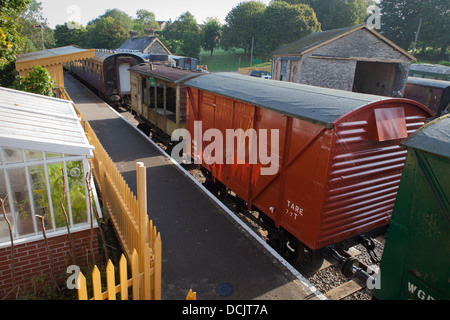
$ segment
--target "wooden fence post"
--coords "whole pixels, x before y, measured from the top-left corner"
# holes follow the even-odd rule
[[[147,200],[146,177],[146,168],[142,162],[136,162],[137,184],[137,189],[139,208],[139,222],[138,220],[139,228],[139,247],[140,271],[145,275],[149,273],[150,266],[146,257],[148,253],[146,249],[145,249],[148,244],[148,229]],[[142,284],[143,287],[141,291],[141,299],[145,299],[150,289],[150,285],[147,277],[144,277]]]

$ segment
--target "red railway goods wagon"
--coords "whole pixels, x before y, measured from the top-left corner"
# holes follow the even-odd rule
[[[198,136],[200,123],[202,135],[208,135],[208,130],[213,129],[227,137],[227,130],[235,133],[232,140],[223,144],[223,150],[215,150],[206,155],[201,153],[215,140],[203,138],[200,146],[198,141],[187,142],[187,153],[194,159],[200,157],[202,167],[207,170],[215,182],[234,192],[246,205],[248,210],[257,210],[269,231],[269,238],[290,261],[304,256],[304,252],[316,253],[330,245],[342,245],[373,230],[385,228],[389,223],[407,151],[399,146],[399,142],[424,124],[431,114],[429,110],[417,102],[405,99],[396,99],[256,78],[229,73],[212,73],[200,76],[185,82],[188,94],[187,117],[187,129],[191,137]],[[244,164],[236,159],[243,140],[247,149],[267,154],[278,167],[269,174],[261,174],[261,169],[275,165],[264,163],[258,158],[257,163],[251,162],[251,152],[246,152]],[[210,158],[222,154],[229,156],[231,151],[235,161],[210,162]],[[268,136],[279,134],[277,141],[260,135],[266,131]],[[248,133],[251,128],[260,140],[255,145],[255,137]],[[234,150],[227,149],[231,142]]]

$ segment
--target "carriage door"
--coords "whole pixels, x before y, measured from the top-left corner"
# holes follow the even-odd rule
[[[121,94],[129,94],[131,90],[130,81],[130,74],[129,69],[132,65],[129,63],[123,63],[119,65],[119,78],[120,88]]]

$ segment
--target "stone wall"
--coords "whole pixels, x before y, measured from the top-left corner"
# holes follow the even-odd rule
[[[348,35],[328,43],[302,55],[292,55],[284,57],[280,56],[274,57],[274,72],[278,71],[278,75],[280,74],[281,66],[281,59],[287,59],[286,66],[287,75],[282,80],[311,85],[344,90],[351,91],[353,84],[357,62],[357,58],[364,59],[389,60],[402,60],[403,62],[399,64],[396,72],[393,89],[395,91],[399,90],[404,91],[411,62],[404,54],[379,38],[366,29],[360,29]],[[314,58],[311,56],[336,57],[344,58],[345,59],[319,58]],[[292,70],[297,70],[297,74],[291,74]],[[297,59],[301,57],[300,61],[291,58],[296,56]],[[279,76],[275,75],[274,78],[280,80]]]

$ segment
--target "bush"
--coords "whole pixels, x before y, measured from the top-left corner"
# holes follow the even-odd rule
[[[18,75],[13,83],[12,88],[23,91],[44,95],[49,96],[53,96],[53,90],[55,87],[55,82],[48,71],[48,70],[39,65],[33,67],[26,77]]]

